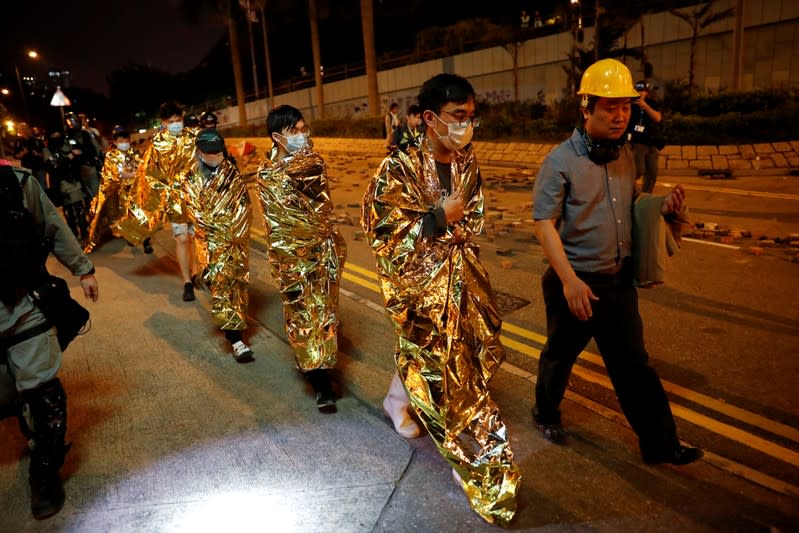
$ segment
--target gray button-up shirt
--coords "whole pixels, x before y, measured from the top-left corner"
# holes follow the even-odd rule
[[[536,220],[557,219],[557,227],[568,260],[576,271],[595,272],[615,267],[622,259],[631,255],[632,227],[632,210],[635,193],[635,175],[633,159],[628,145],[622,147],[619,159],[606,165],[598,165],[589,159],[587,148],[581,134],[576,129],[570,138],[555,148],[546,158],[537,176],[534,188],[534,204],[533,215]]]

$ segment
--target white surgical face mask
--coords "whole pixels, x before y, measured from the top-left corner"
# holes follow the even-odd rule
[[[224,159],[224,155],[220,153],[221,154],[212,155],[200,154],[200,158],[204,164],[210,168],[214,169],[218,167]]]
[[[438,137],[444,146],[450,150],[459,150],[469,144],[473,136],[474,130],[473,124],[470,122],[465,126],[461,126],[456,122],[451,123],[443,121],[441,118],[434,114],[440,121],[447,125],[448,131],[447,135],[441,135],[435,130]]]
[[[297,133],[297,134],[285,136],[286,142],[286,149],[289,153],[293,153],[302,149],[308,146],[308,138],[305,134],[301,133]]]
[[[182,131],[184,126],[182,121],[178,122],[174,122],[167,124],[167,129],[169,133],[175,136],[179,135]]]
[[[130,147],[130,143],[119,143],[118,142],[117,147],[120,151],[126,152],[125,151],[129,150]]]

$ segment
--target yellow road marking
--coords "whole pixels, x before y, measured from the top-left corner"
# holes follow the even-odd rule
[[[665,390],[675,395],[733,418],[750,425],[766,430],[773,434],[787,438],[795,442],[799,442],[799,429],[788,426],[702,394],[662,379],[663,386]],[[544,345],[547,337],[507,322],[503,322],[503,331],[508,332]],[[600,356],[584,350],[579,356],[592,363],[604,367],[604,362]],[[536,358],[540,351],[536,351]]]
[[[365,280],[357,276],[350,273],[345,270],[342,274],[343,278],[347,279],[355,283],[372,290],[378,293],[381,293],[381,290],[378,284]]]
[[[676,404],[671,403],[674,415],[691,423],[732,440],[740,443],[792,465],[799,467],[799,454],[748,432],[715,420],[707,416]],[[667,381],[662,381],[664,389],[680,397],[769,432],[799,442],[799,430],[720,401]],[[371,279],[377,279],[377,275],[372,271],[348,262],[343,273],[344,278],[379,294],[381,290],[378,284],[362,278],[358,274]],[[573,373],[585,381],[599,385],[609,390],[613,389],[609,378],[592,370],[575,365]],[[503,322],[503,332],[511,333],[543,345],[547,337],[508,322]],[[501,334],[501,340],[505,346],[531,357],[537,358],[541,355],[539,349]],[[585,351],[579,355],[591,363],[605,367],[602,358],[595,354]],[[255,240],[264,243],[260,238]]]
[[[728,424],[723,423],[705,415],[696,412],[677,404],[671,403],[672,411],[675,416],[717,434],[771,456],[789,464],[799,467],[799,454],[791,450]],[[584,380],[601,386],[612,391],[612,384],[606,376],[582,367],[574,366],[573,373]],[[540,350],[501,335],[501,340],[504,345],[527,355],[537,358],[540,354]]]
[[[702,414],[690,410],[677,404],[671,404],[673,414],[698,426],[750,447],[799,468],[799,453],[798,453],[745,431]]]
[[[354,264],[347,262],[345,265],[345,269],[350,269],[357,273],[372,279],[378,279],[377,275],[374,271],[366,269]]]

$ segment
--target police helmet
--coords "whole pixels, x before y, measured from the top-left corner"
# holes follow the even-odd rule
[[[70,112],[65,115],[65,123],[68,129],[79,129],[83,126],[80,118],[75,112]]]
[[[192,128],[200,126],[200,119],[197,115],[193,114],[188,114],[184,119],[184,127]]]
[[[204,128],[215,128],[218,123],[218,119],[214,112],[206,111],[201,115],[200,120]]]

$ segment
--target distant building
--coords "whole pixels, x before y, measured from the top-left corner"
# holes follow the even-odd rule
[[[59,86],[63,89],[69,89],[71,82],[71,74],[69,70],[65,70],[52,69],[48,73],[50,84],[54,87]]]

